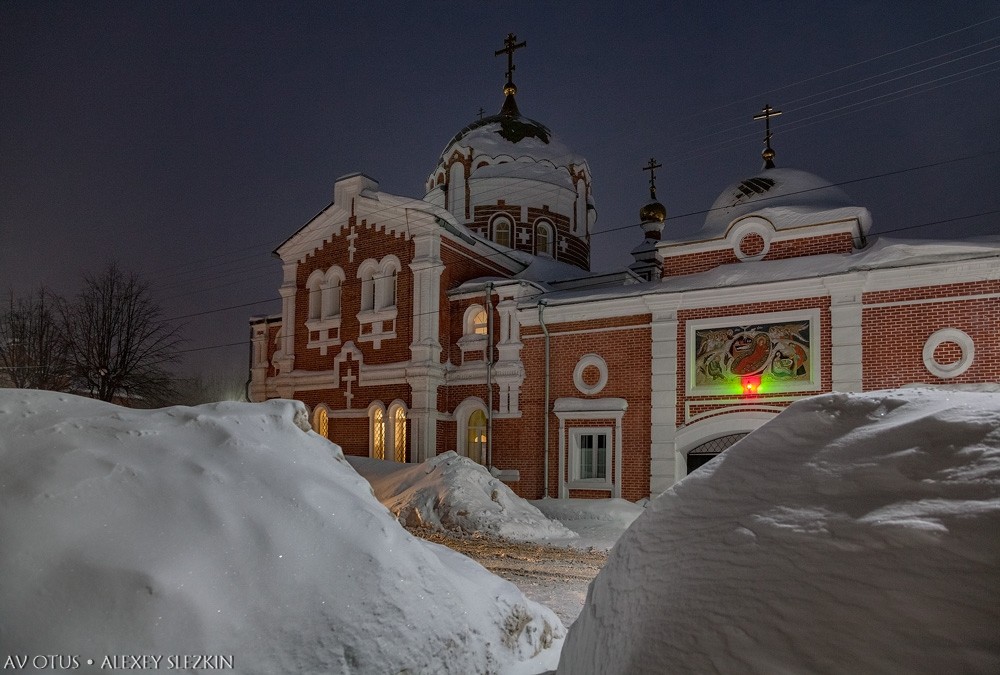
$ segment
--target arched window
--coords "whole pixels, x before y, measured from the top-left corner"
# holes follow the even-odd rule
[[[478,409],[471,413],[467,426],[466,447],[467,456],[480,464],[485,464],[486,460],[487,440],[487,417],[484,410]]]
[[[463,334],[467,336],[485,336],[488,331],[488,318],[486,310],[480,304],[472,304],[466,311],[464,317],[464,325]]]
[[[374,403],[369,411],[370,421],[370,454],[372,458],[385,460],[386,440],[385,417],[385,411],[379,403]]]
[[[466,456],[481,464],[485,464],[487,460],[488,432],[487,425],[487,409],[484,401],[477,397],[468,397],[455,408],[454,417],[457,423],[457,450],[459,454]]]
[[[325,275],[322,290],[321,314],[324,319],[339,317],[341,313],[341,292],[342,286],[345,276],[343,272],[340,268],[335,266],[330,268]]]
[[[306,282],[306,287],[308,291],[308,319],[313,320],[318,320],[321,316],[321,299],[324,276],[322,270],[314,270]]]
[[[357,275],[361,283],[361,311],[374,311],[375,307],[375,276],[378,270],[378,263],[373,259],[366,259],[359,267]]]
[[[397,277],[401,267],[398,258],[393,255],[387,255],[379,264],[379,270],[377,274],[373,291],[374,297],[374,310],[380,310],[395,308],[397,299],[396,294]]]
[[[553,232],[551,224],[547,221],[543,220],[539,220],[535,226],[535,253],[549,256],[553,256]]]
[[[321,405],[316,408],[313,415],[313,430],[318,434],[326,438],[329,438],[329,417],[328,412],[325,406]]]
[[[494,219],[492,224],[493,234],[493,239],[497,244],[508,247],[511,247],[512,231],[512,222],[507,216],[501,216]]]
[[[392,428],[392,444],[394,452],[394,461],[403,463],[406,462],[406,412],[404,407],[400,404],[396,404],[390,407],[389,412]]]
[[[407,414],[406,405],[401,401],[397,400],[386,409],[380,402],[376,401],[369,406],[370,429],[370,454],[372,458],[384,460],[388,459],[403,463],[407,462]]]

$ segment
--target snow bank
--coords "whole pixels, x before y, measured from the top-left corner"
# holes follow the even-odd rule
[[[721,672],[727,673],[1000,672],[1000,398],[998,394],[907,390],[864,394],[833,394],[800,401],[653,502],[619,541],[589,591],[585,609],[569,631],[558,673]]]
[[[170,656],[215,654],[230,658],[240,673],[501,672],[537,654],[551,662],[564,629],[556,616],[464,556],[410,536],[373,497],[369,485],[351,469],[336,446],[295,426],[306,418],[302,404],[285,401],[251,404],[230,403],[140,411],[56,393],[0,389],[0,663],[12,655],[75,655],[83,672],[98,670],[108,656],[126,654],[160,655],[164,669]]]
[[[620,498],[600,499],[560,499],[547,498],[530,502],[549,518],[559,521],[578,535],[577,539],[564,542],[552,539],[549,543],[564,543],[576,548],[589,548],[607,551],[614,545],[623,533],[643,511],[644,507]]]
[[[467,534],[478,533],[519,541],[537,541],[575,538],[576,534],[558,522],[548,518],[529,502],[517,496],[510,488],[479,464],[454,452],[446,452],[419,464],[405,464],[348,456],[349,461],[359,473],[369,480],[377,498],[403,523],[412,527],[425,527]]]

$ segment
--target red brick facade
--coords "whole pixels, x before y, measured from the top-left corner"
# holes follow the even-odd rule
[[[664,257],[662,282],[589,295],[566,286],[552,294],[542,285],[511,279],[525,266],[482,239],[468,239],[446,213],[411,203],[395,208],[389,194],[374,212],[354,216],[355,198],[328,217],[323,214],[283,245],[285,273],[283,316],[254,320],[253,390],[257,399],[289,395],[329,414],[329,436],[349,454],[367,456],[372,445],[369,407],[401,404],[406,413],[407,461],[465,447],[464,426],[473,407],[492,401],[492,466],[520,473],[509,485],[519,496],[622,497],[634,501],[658,492],[685,474],[685,453],[705,441],[749,432],[796,399],[830,391],[887,388],[915,383],[958,384],[1000,382],[1000,281],[988,261],[919,263],[913,274],[924,281],[909,283],[908,271],[897,264],[790,282],[746,282],[744,286],[686,291],[676,278],[739,262],[734,245],[743,257],[763,256],[762,261],[853,252],[858,232],[841,231],[812,235],[808,226],[769,239],[756,231],[744,232],[738,241],[705,251],[706,242],[656,244]],[[688,368],[697,358],[687,340],[696,328],[798,321],[809,317],[810,378],[778,391],[708,394],[710,385],[688,388]],[[376,341],[358,321],[362,302],[361,265],[391,256],[399,260],[393,315]],[[307,333],[310,277],[335,267],[343,271],[337,339],[320,348],[320,335]],[[576,214],[554,214],[546,207],[526,208],[498,199],[496,205],[474,207],[472,228],[489,228],[492,216],[503,212],[528,235],[517,247],[533,251],[532,223],[542,217],[554,225],[553,246],[572,229]],[[609,432],[607,484],[574,478],[571,438],[583,428]],[[493,343],[471,334],[466,312],[474,305],[486,306],[486,288],[491,288]],[[555,257],[586,268],[590,252],[569,236]],[[550,357],[546,400],[545,337],[538,308],[544,298]],[[492,384],[487,388],[486,354],[493,356]]]

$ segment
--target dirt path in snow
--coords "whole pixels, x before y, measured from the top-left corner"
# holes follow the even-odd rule
[[[577,618],[585,600],[588,585],[607,560],[607,553],[599,551],[588,551],[505,541],[483,537],[463,536],[419,529],[410,529],[414,535],[449,547],[472,558],[495,574],[517,585],[527,597],[550,607],[560,618],[567,627]]]

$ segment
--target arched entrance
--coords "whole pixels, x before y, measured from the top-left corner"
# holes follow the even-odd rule
[[[747,435],[747,433],[736,433],[719,437],[708,441],[690,450],[687,454],[687,474],[690,474],[716,457],[723,451]]]

